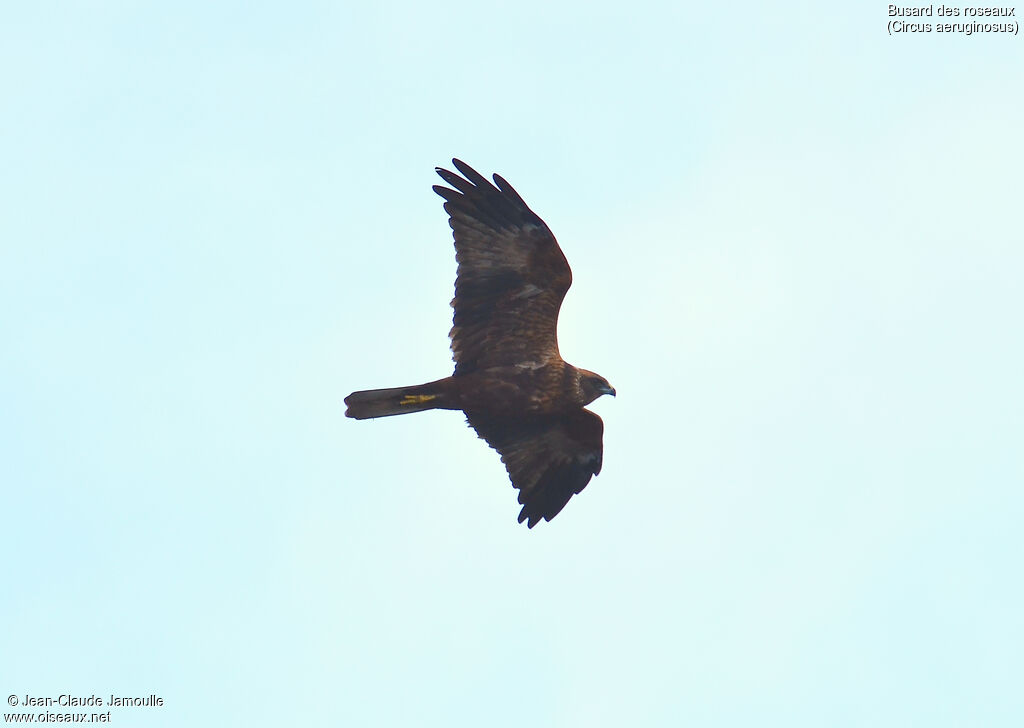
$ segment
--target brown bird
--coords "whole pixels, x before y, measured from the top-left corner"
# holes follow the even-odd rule
[[[602,395],[616,393],[606,379],[593,372],[570,365],[561,358],[557,343],[557,320],[561,303],[572,282],[571,270],[551,231],[501,175],[493,174],[494,184],[463,162],[451,160],[462,176],[438,167],[435,172],[454,189],[438,185],[432,189],[446,201],[444,207],[453,230],[458,268],[455,288],[453,326],[449,335],[455,364],[454,375],[422,385],[354,392],[345,399],[348,417],[363,419],[438,409],[462,410],[480,437],[499,453],[523,507],[517,519],[532,528],[542,518],[549,521],[601,471],[603,450],[603,421],[584,407]]]

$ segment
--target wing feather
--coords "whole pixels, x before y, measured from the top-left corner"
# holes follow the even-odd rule
[[[514,487],[519,490],[519,502],[523,507],[518,517],[519,522],[527,521],[530,529],[542,519],[550,521],[562,510],[572,496],[581,492],[593,476],[600,473],[603,454],[603,422],[599,416],[584,408],[560,417],[529,420],[511,420],[467,413],[468,422],[490,446],[499,452]]]
[[[557,321],[561,303],[572,281],[571,270],[551,231],[502,177],[494,175],[494,184],[460,160],[453,158],[453,164],[463,177],[437,167],[437,174],[452,187],[434,186],[434,191],[446,200],[444,208],[449,215],[454,237],[458,267],[455,289],[453,324],[450,334],[456,376],[494,366],[560,361],[557,342]]]

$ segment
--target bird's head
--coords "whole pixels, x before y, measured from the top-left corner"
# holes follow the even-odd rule
[[[593,372],[580,369],[580,389],[584,400],[584,404],[589,404],[604,394],[616,395],[616,391],[605,378]]]

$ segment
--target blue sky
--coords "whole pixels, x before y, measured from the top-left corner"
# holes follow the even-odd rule
[[[0,687],[11,695],[162,695],[162,709],[113,709],[120,725],[375,725],[1012,726],[1023,720],[1024,589],[1020,576],[1024,508],[1021,188],[1024,68],[1018,36],[887,36],[884,4],[593,4],[101,3],[11,4],[0,24],[0,196],[0,409],[4,582],[0,611]],[[576,278],[562,311],[559,343],[567,360],[606,375],[620,395],[593,405],[605,423],[605,470],[554,521],[526,530],[500,460],[450,411],[360,423],[343,418],[342,398],[352,390],[423,382],[447,375],[454,255],[432,168],[455,157],[507,178],[556,233]]]

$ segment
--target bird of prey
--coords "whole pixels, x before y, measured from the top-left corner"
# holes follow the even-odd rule
[[[561,303],[572,282],[570,267],[548,226],[533,212],[505,179],[494,173],[492,183],[461,160],[451,160],[462,176],[438,167],[435,171],[451,188],[437,185],[432,189],[444,199],[454,237],[457,263],[453,323],[449,336],[455,364],[454,375],[421,385],[354,392],[345,398],[348,418],[363,419],[405,414],[433,409],[463,410],[471,427],[501,456],[522,507],[518,520],[532,528],[542,518],[549,521],[601,471],[603,451],[603,421],[584,407],[606,393],[615,396],[615,390],[603,376],[565,363],[559,353],[556,328]]]

